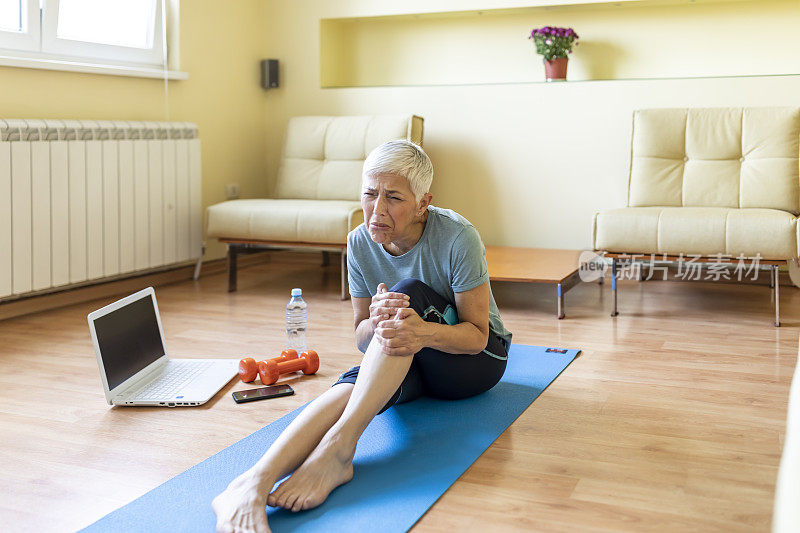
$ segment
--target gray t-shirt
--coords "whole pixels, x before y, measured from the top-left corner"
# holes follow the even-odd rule
[[[488,282],[489,278],[484,247],[478,232],[465,218],[452,210],[429,206],[427,221],[420,240],[407,252],[399,256],[390,255],[382,246],[371,239],[366,226],[362,224],[350,232],[347,239],[349,292],[354,297],[373,297],[376,293],[378,284],[382,282],[390,288],[401,280],[408,278],[419,279],[432,288],[456,308],[454,293],[464,292]],[[503,339],[508,347],[511,341],[511,334],[504,326],[490,287],[489,312],[489,328]]]

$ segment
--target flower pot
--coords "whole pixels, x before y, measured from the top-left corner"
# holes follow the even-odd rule
[[[568,58],[558,58],[550,61],[544,60],[546,79],[548,81],[566,81]]]

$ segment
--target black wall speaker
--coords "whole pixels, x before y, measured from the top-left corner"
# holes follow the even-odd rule
[[[261,60],[261,84],[264,89],[275,88],[279,87],[279,76],[278,71],[279,63],[277,59]]]

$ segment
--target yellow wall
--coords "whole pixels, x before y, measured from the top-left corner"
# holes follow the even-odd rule
[[[200,128],[203,150],[203,207],[224,200],[224,183],[239,182],[243,198],[269,195],[277,170],[283,134],[288,117],[309,114],[417,113],[426,119],[425,145],[435,164],[434,203],[458,210],[474,222],[488,244],[580,248],[590,246],[591,215],[598,209],[625,205],[631,112],[634,108],[659,106],[800,105],[800,76],[702,79],[599,81],[559,84],[529,84],[322,89],[320,77],[320,19],[495,8],[518,8],[545,3],[538,0],[407,0],[400,4],[391,0],[239,0],[227,2],[208,0],[181,1],[181,69],[189,72],[190,80],[170,82],[170,120],[196,122]],[[165,120],[163,80],[1,67],[0,113],[7,118],[71,118],[116,120]],[[726,10],[719,24],[708,24],[707,46],[714,64],[740,68],[741,53],[719,48],[719,42],[730,42],[730,28],[757,19],[760,26],[783,27],[800,9],[800,0],[740,1],[741,7],[726,4],[654,6],[659,2],[622,2],[618,12],[629,12],[651,32],[681,32],[674,22],[685,9],[696,8],[708,15],[713,8]],[[526,76],[533,77],[541,66],[524,36],[509,36],[511,20],[498,17],[497,23],[474,26],[475,40],[458,42],[453,56],[462,67],[489,48],[496,55],[507,49],[531,57]],[[586,5],[546,10],[548,17],[536,15],[525,27],[553,23],[573,25],[588,43],[615,23],[609,7],[598,8]],[[787,34],[787,45],[767,52],[766,65],[798,72],[797,32]],[[259,85],[258,60],[270,56],[281,60],[281,88],[264,92]],[[418,63],[386,62],[388,75],[420,74],[425,58],[421,50]],[[588,60],[577,47],[573,67],[584,61],[589,69],[628,68],[626,61]],[[679,64],[666,44],[653,51],[653,66]],[[210,241],[206,258],[220,257],[225,249]],[[452,70],[449,81],[462,79],[464,68]],[[590,13],[601,8],[605,14],[594,22]],[[513,74],[515,69],[504,62],[503,74]]]
[[[258,61],[264,58],[264,0],[239,0],[228,2],[213,0],[182,0],[180,16],[180,69],[189,72],[189,80],[169,82],[169,120],[193,122],[198,125],[202,142],[203,207],[224,200],[224,183],[239,182],[243,196],[261,196],[269,192],[265,175],[265,94],[259,85]],[[165,113],[163,80],[15,68],[0,67],[0,112],[4,118],[65,118],[111,120],[166,120]],[[220,257],[224,252],[224,248],[213,242],[205,258]]]
[[[633,109],[646,107],[800,105],[800,76],[767,77],[590,81],[576,83],[354,88],[322,89],[320,82],[320,19],[359,17],[405,13],[526,6],[537,2],[490,0],[408,0],[400,4],[391,0],[269,0],[265,5],[266,56],[281,59],[282,88],[267,93],[267,172],[273,180],[277,168],[281,135],[290,116],[313,114],[417,113],[425,118],[425,146],[435,165],[434,204],[459,210],[477,226],[487,244],[568,248],[590,247],[591,218],[595,210],[625,205],[631,117]],[[761,25],[774,23],[781,28],[785,2],[759,1],[714,7],[727,10],[726,19],[738,25],[748,20],[757,4]],[[721,40],[730,43],[726,24],[715,25],[711,19],[707,29],[707,46],[700,46],[723,64],[736,65],[739,56],[714,44]],[[654,7],[638,1],[636,9],[654,9],[645,18],[650,32],[680,32],[669,16],[688,6]],[[797,36],[786,35],[787,46],[763,52],[786,69],[797,64]],[[473,43],[462,46],[464,57],[477,53],[486,42],[508,39],[499,25],[478,33]],[[599,29],[584,15],[580,25],[574,25],[578,34],[589,35]],[[671,58],[669,49],[655,55],[654,63]],[[570,17],[558,15],[558,23],[570,24]],[[545,16],[530,23],[547,23]],[[612,25],[613,16],[601,22]],[[586,7],[572,7],[578,14]],[[522,38],[522,47],[530,45]]]

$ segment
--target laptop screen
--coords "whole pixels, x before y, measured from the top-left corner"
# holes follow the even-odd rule
[[[162,342],[152,298],[150,294],[94,320],[95,331],[110,391],[164,355],[165,351]]]

